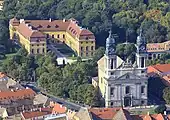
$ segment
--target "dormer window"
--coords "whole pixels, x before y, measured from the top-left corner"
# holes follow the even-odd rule
[[[39,24],[38,28],[42,28],[41,24],[40,26]]]
[[[50,28],[52,26],[48,25],[47,28]]]
[[[58,28],[60,26],[56,25],[55,28]]]

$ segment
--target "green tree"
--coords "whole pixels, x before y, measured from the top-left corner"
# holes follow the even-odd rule
[[[166,87],[163,91],[163,97],[167,104],[170,104],[170,87]]]

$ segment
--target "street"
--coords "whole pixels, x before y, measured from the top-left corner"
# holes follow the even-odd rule
[[[56,97],[45,92],[41,90],[39,90],[41,89],[37,87],[36,83],[32,82],[33,83],[23,83],[21,84],[25,87],[28,87],[32,89],[37,93],[40,93],[50,98],[51,98],[51,100],[55,102],[63,105],[70,109],[77,111],[84,106],[81,106],[75,103],[70,102],[61,98]]]

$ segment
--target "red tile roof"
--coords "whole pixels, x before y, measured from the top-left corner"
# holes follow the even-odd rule
[[[37,30],[41,32],[56,31],[67,31],[72,37],[82,39],[95,39],[95,38],[94,34],[90,31],[86,29],[82,28],[78,26],[78,22],[74,19],[71,19],[67,20],[24,20],[23,22],[26,24],[32,25],[33,29]],[[31,36],[31,34],[30,30],[25,28],[26,27],[20,26],[22,27],[18,28],[21,33],[26,37]],[[16,20],[16,18],[12,19],[10,21],[11,26],[12,24],[13,26],[15,22],[19,20]]]
[[[17,29],[18,29],[18,32],[25,37],[25,38],[30,40],[30,38],[35,38],[36,37],[41,39],[41,37],[44,42],[46,37],[46,36],[40,32],[36,30],[33,30],[33,27],[31,25],[25,24],[24,22],[20,24]]]
[[[57,103],[55,103],[53,108],[52,113],[58,113],[56,114],[60,113],[58,114],[66,113],[67,109],[66,107]]]
[[[90,112],[96,116],[97,117],[103,119],[113,119],[113,118],[115,115],[120,109],[121,108],[90,108],[89,111]]]
[[[35,111],[26,112],[22,112],[21,115],[23,119],[29,119],[38,117],[48,115],[52,113],[52,108],[40,108],[39,110]]]
[[[13,100],[22,99],[34,97],[36,94],[33,90],[28,88],[29,89],[24,89],[12,91],[6,91],[0,92],[0,101],[9,100]]]
[[[159,64],[151,66],[153,67],[159,71],[163,73],[168,72],[170,72],[170,64]]]
[[[149,114],[145,115],[131,115],[133,119],[134,120],[164,120],[164,116],[161,114],[153,114],[147,115]]]

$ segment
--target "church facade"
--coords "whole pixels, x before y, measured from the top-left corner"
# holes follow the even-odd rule
[[[132,62],[128,59],[124,61],[118,56],[116,54],[116,49],[115,40],[111,35],[111,31],[106,41],[106,48],[104,56],[98,61],[98,82],[100,92],[102,97],[105,102],[105,106],[108,107],[122,106],[126,107],[130,106],[147,105],[147,98],[148,94],[147,91],[148,85],[148,81],[146,63],[147,53],[145,40],[141,33],[140,34],[137,38],[137,42],[136,47],[137,47],[136,56],[136,60],[132,65]]]

